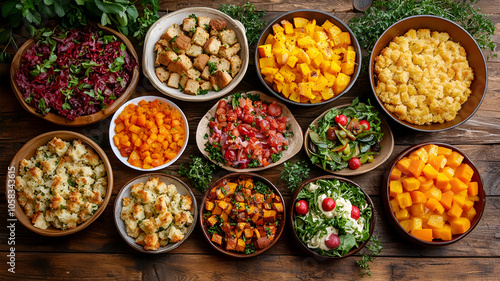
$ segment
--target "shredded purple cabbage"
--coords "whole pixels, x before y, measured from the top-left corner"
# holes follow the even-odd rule
[[[48,29],[40,35],[37,42],[22,55],[20,68],[14,77],[22,93],[24,100],[44,115],[50,112],[60,115],[72,120],[80,116],[93,114],[107,107],[123,94],[129,83],[137,63],[133,57],[127,52],[125,44],[117,40],[114,36],[105,34],[95,26],[90,25],[83,28],[65,30],[57,29],[52,31]]]

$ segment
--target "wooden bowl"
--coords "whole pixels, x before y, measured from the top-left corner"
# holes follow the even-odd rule
[[[373,170],[385,162],[389,158],[392,153],[394,146],[394,140],[392,132],[387,122],[381,114],[378,114],[382,122],[381,125],[381,129],[384,134],[381,140],[380,144],[382,148],[379,155],[374,155],[374,162],[362,164],[359,169],[353,170],[348,167],[338,171],[334,171],[329,169],[324,169],[326,171],[333,174],[341,176],[351,176],[363,174]],[[311,131],[310,126],[316,126],[319,120],[325,116],[330,110],[330,108],[313,121],[304,134],[304,148],[308,157],[311,158],[312,156],[309,150],[312,144],[309,134]],[[341,108],[346,107],[352,105],[350,104],[339,105],[333,108]],[[323,167],[320,163],[316,163],[315,165],[323,169]]]
[[[26,228],[38,234],[46,236],[63,236],[75,233],[80,231],[87,227],[101,215],[106,207],[112,195],[113,181],[113,171],[110,162],[105,153],[96,143],[89,138],[79,133],[68,131],[52,131],[40,135],[27,142],[17,153],[12,160],[9,166],[9,174],[6,181],[6,195],[9,199],[17,193],[14,189],[14,179],[19,173],[19,168],[20,162],[24,159],[29,159],[36,154],[37,148],[46,144],[55,137],[57,137],[65,141],[70,141],[78,139],[94,150],[99,156],[105,166],[107,175],[107,192],[102,204],[93,216],[85,222],[72,229],[62,230],[55,228],[51,226],[46,229],[41,229],[34,226],[31,221],[26,215],[16,199],[14,203],[9,200],[9,211],[14,208],[11,204],[15,204],[15,216]],[[10,172],[13,171],[12,175]]]
[[[204,236],[209,243],[218,251],[229,256],[237,258],[244,258],[253,257],[261,254],[271,248],[279,239],[284,229],[285,223],[286,214],[286,210],[285,203],[283,197],[276,186],[270,181],[264,177],[254,173],[233,173],[222,177],[210,185],[203,197],[202,202],[200,205],[199,218],[200,225]],[[267,247],[263,249],[258,250],[254,253],[248,254],[227,251],[219,245],[213,242],[210,237],[204,224],[203,212],[205,209],[205,203],[207,198],[210,194],[211,189],[219,185],[223,180],[230,179],[236,179],[241,176],[250,177],[255,180],[258,180],[266,184],[276,195],[280,197],[283,204],[283,216],[280,221],[275,237]]]
[[[303,143],[303,137],[302,130],[296,119],[294,117],[291,112],[284,104],[277,102],[281,107],[283,115],[287,117],[287,123],[290,124],[290,128],[294,133],[293,137],[289,137],[289,148],[283,151],[283,154],[279,161],[270,164],[264,167],[250,168],[240,169],[223,165],[220,163],[210,159],[209,154],[205,149],[205,144],[207,141],[204,137],[206,133],[210,134],[209,121],[216,116],[216,112],[218,107],[218,101],[201,119],[197,127],[196,142],[199,150],[205,157],[215,164],[229,171],[236,172],[253,172],[265,170],[279,165],[291,158],[300,151]],[[259,91],[249,91],[250,94],[259,94],[262,101],[271,102],[276,99],[270,97]],[[227,99],[228,103],[233,99],[230,95]]]
[[[241,81],[245,75],[249,62],[249,51],[245,28],[242,23],[234,19],[222,12],[218,10],[206,7],[191,7],[178,10],[167,14],[155,22],[149,29],[145,38],[143,52],[143,73],[158,91],[168,96],[179,100],[195,102],[202,102],[222,97],[230,93]],[[239,72],[228,85],[219,91],[210,91],[204,95],[192,95],[184,93],[175,88],[170,87],[158,79],[155,73],[155,62],[156,58],[155,45],[165,31],[174,23],[181,25],[184,19],[192,15],[209,17],[214,19],[225,20],[227,23],[227,28],[235,30],[238,42],[241,47],[239,54],[242,61],[241,68]]]
[[[125,165],[133,169],[140,171],[155,171],[163,169],[173,164],[182,154],[185,150],[188,144],[189,136],[189,125],[186,117],[181,109],[176,104],[169,100],[165,98],[156,96],[142,96],[130,100],[124,104],[116,111],[111,120],[109,130],[109,139],[111,147],[116,157]],[[156,99],[168,105],[172,108],[176,109],[181,113],[183,121],[182,125],[185,129],[186,132],[184,144],[183,145],[177,156],[170,161],[160,166],[149,169],[145,169],[137,167],[132,165],[127,161],[129,157],[123,157],[118,149],[114,143],[113,138],[115,134],[115,129],[116,125],[114,121],[115,121],[124,109],[130,104],[138,104],[142,100],[150,102],[156,100]]]
[[[486,92],[488,79],[488,72],[485,59],[481,50],[474,38],[465,30],[457,24],[447,19],[431,15],[419,15],[409,17],[399,21],[391,26],[380,36],[375,45],[370,56],[369,69],[370,84],[377,101],[389,117],[398,123],[413,130],[424,132],[434,132],[446,130],[456,127],[465,122],[474,115],[479,108]],[[428,125],[416,125],[399,119],[397,115],[387,110],[375,91],[377,80],[376,74],[374,73],[375,59],[386,46],[392,41],[394,37],[404,35],[409,29],[429,29],[432,31],[447,32],[455,42],[459,42],[466,51],[469,64],[474,73],[474,79],[470,87],[472,92],[467,101],[462,106],[454,120],[442,123],[435,123]]]
[[[375,213],[375,209],[372,201],[369,195],[356,183],[348,179],[332,175],[325,175],[308,180],[305,182],[295,191],[287,218],[291,233],[294,239],[301,249],[306,253],[314,257],[321,259],[341,259],[352,255],[356,253],[360,250],[367,244],[371,237],[374,231],[375,227],[376,220]],[[325,256],[309,248],[305,243],[301,241],[296,232],[294,227],[295,213],[295,205],[297,197],[301,190],[307,186],[311,183],[315,182],[318,180],[338,180],[352,185],[358,187],[362,191],[366,198],[366,201],[371,208],[372,214],[370,221],[369,236],[366,241],[360,244],[359,247],[351,249],[346,255],[339,257]]]
[[[54,124],[73,127],[89,125],[100,121],[112,114],[129,98],[136,88],[139,78],[139,62],[137,54],[132,44],[125,35],[114,30],[99,24],[98,27],[108,34],[114,35],[125,44],[130,55],[136,60],[137,64],[133,72],[133,74],[128,86],[119,98],[114,101],[111,105],[100,111],[90,115],[86,115],[75,118],[75,120],[70,120],[60,115],[50,112],[45,115],[40,114],[36,109],[25,102],[21,91],[14,78],[21,64],[21,56],[37,42],[32,38],[26,41],[18,50],[13,59],[10,70],[10,79],[11,85],[16,97],[23,108],[33,115],[46,120]]]
[[[486,201],[486,197],[481,177],[477,168],[473,163],[468,156],[452,145],[436,142],[427,142],[425,143],[421,143],[408,148],[399,154],[388,168],[384,177],[384,183],[382,187],[382,196],[384,208],[389,219],[392,224],[396,229],[399,235],[418,245],[427,246],[445,246],[456,242],[468,235],[478,224],[483,214]],[[477,214],[471,222],[471,226],[469,230],[462,234],[453,235],[452,240],[449,241],[435,240],[431,242],[419,239],[407,232],[400,224],[396,218],[389,201],[390,199],[390,190],[389,186],[390,182],[390,174],[393,169],[401,159],[407,156],[413,151],[430,144],[432,144],[445,147],[457,152],[464,156],[464,159],[462,163],[466,163],[473,169],[474,173],[472,180],[478,182],[479,188],[479,201],[474,203],[474,207],[477,211]]]
[[[284,13],[268,23],[266,28],[262,32],[256,45],[255,58],[255,62],[257,74],[261,82],[267,89],[271,93],[280,100],[289,104],[300,106],[315,106],[327,104],[339,98],[350,90],[355,83],[359,75],[361,68],[361,62],[362,58],[361,53],[361,49],[355,36],[351,29],[340,19],[330,14],[318,10],[306,9],[301,9]],[[260,71],[259,55],[258,46],[263,45],[267,38],[273,31],[272,26],[277,23],[279,24],[282,20],[287,20],[293,24],[293,17],[302,17],[311,20],[315,19],[318,24],[322,24],[327,20],[339,27],[344,32],[349,32],[351,39],[351,45],[354,49],[356,53],[355,65],[354,72],[351,76],[351,80],[345,90],[328,100],[318,103],[301,103],[293,101],[285,97],[280,93],[273,89],[273,85],[266,81]]]
[[[168,252],[175,249],[188,239],[188,238],[195,228],[198,217],[198,211],[197,202],[195,197],[188,185],[181,180],[173,176],[162,173],[148,173],[136,177],[127,182],[120,190],[115,200],[114,207],[114,221],[120,235],[126,243],[139,252],[151,254],[156,254]],[[157,177],[161,181],[167,184],[173,184],[176,186],[177,190],[180,195],[187,195],[191,197],[193,202],[192,204],[191,211],[193,215],[193,222],[182,240],[178,242],[169,244],[154,251],[150,250],[145,250],[144,247],[135,243],[135,239],[127,235],[125,223],[121,219],[121,213],[123,206],[123,197],[131,197],[131,187],[136,184],[146,182],[153,177]]]

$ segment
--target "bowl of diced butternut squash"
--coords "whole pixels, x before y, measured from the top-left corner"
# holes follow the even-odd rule
[[[176,161],[181,155],[187,146],[189,134],[189,127],[187,119],[182,111],[176,104],[169,100],[161,97],[153,96],[144,96],[130,100],[119,108],[115,113],[110,123],[109,134],[109,139],[111,147],[117,158],[125,165],[136,170],[145,171],[156,171],[167,167]]]
[[[354,84],[360,72],[361,60],[360,47],[357,40],[348,26],[339,19],[332,15],[321,11],[304,9],[292,11],[284,14],[271,21],[259,38],[255,55],[255,60],[258,77],[268,90],[282,100],[292,104],[304,106],[311,106],[323,104],[333,101],[348,91]]]
[[[203,233],[208,242],[218,251],[227,255],[238,258],[252,257],[260,254],[272,247],[277,241],[283,232],[286,214],[285,203],[278,189],[267,179],[257,174],[251,173],[233,173],[220,178],[208,188],[200,204],[199,219]]]
[[[434,246],[447,245],[458,241],[470,233],[479,222],[484,211],[486,198],[481,177],[477,169],[468,156],[452,145],[434,142],[419,144],[409,148],[399,154],[391,165],[386,174],[383,194],[384,204],[387,214],[401,235],[418,244]]]

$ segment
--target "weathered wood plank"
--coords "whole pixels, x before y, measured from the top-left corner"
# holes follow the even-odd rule
[[[223,280],[300,280],[308,279],[323,280],[339,279],[344,280],[364,280],[359,275],[359,268],[355,263],[360,258],[355,256],[339,260],[330,260],[320,261],[311,257],[279,256],[263,255],[256,258],[240,260],[225,256],[201,255],[186,254],[182,255],[175,254],[153,255],[110,254],[106,255],[58,253],[18,253],[16,263],[16,274],[2,273],[0,280],[67,280],[71,279],[100,280]],[[411,280],[416,279],[429,280],[495,280],[500,272],[500,267],[494,265],[499,262],[499,258],[449,258],[445,260],[437,258],[415,258],[409,259],[393,257],[389,258],[374,258],[374,262],[370,264],[371,268],[371,280]]]

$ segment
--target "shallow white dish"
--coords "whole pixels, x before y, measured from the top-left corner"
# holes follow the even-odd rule
[[[116,197],[114,207],[114,218],[115,224],[119,233],[126,243],[136,250],[145,253],[157,254],[170,251],[180,246],[190,236],[196,225],[198,217],[198,208],[196,199],[190,188],[182,181],[176,177],[160,173],[151,173],[147,174],[144,174],[131,180],[124,185]],[[135,243],[135,239],[127,235],[125,223],[121,219],[121,213],[123,206],[123,197],[131,197],[131,186],[142,182],[144,183],[153,177],[157,177],[166,184],[173,184],[176,186],[177,190],[180,195],[187,195],[191,197],[193,202],[191,206],[191,212],[193,215],[193,222],[182,240],[175,243],[170,243],[163,247],[161,247],[157,250],[153,251],[144,249],[144,247]]]
[[[109,130],[109,137],[110,145],[115,155],[122,163],[131,168],[136,170],[143,171],[156,171],[167,167],[174,163],[182,154],[185,150],[187,146],[189,137],[189,127],[186,116],[180,108],[176,104],[169,100],[165,98],[156,96],[142,96],[130,100],[121,106],[114,114],[111,120]],[[181,149],[175,158],[163,165],[149,169],[143,169],[132,165],[127,161],[129,157],[123,157],[118,149],[114,143],[113,138],[115,134],[115,126],[116,128],[115,120],[125,108],[128,105],[132,103],[137,105],[142,99],[149,102],[156,100],[157,99],[167,104],[171,107],[177,109],[181,113],[183,121],[183,126],[186,132],[185,141]]]
[[[192,7],[183,9],[167,14],[155,22],[149,29],[145,38],[143,52],[143,66],[142,64],[143,73],[157,90],[166,95],[180,100],[187,101],[200,102],[219,98],[228,94],[240,83],[244,76],[248,67],[249,59],[249,52],[245,29],[242,23],[232,18],[220,11],[211,8],[203,7]],[[155,44],[161,36],[173,23],[182,24],[183,19],[192,14],[199,16],[206,16],[212,18],[226,20],[227,24],[227,28],[235,30],[238,42],[241,46],[240,55],[242,62],[241,68],[239,72],[227,86],[218,92],[214,91],[210,91],[204,95],[191,95],[181,92],[177,89],[168,86],[157,78],[154,65],[156,58],[156,54],[154,50]]]

